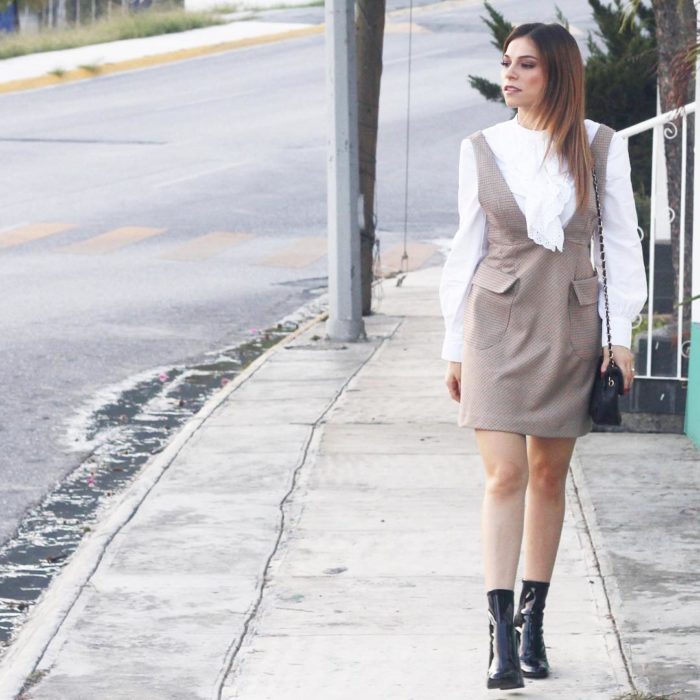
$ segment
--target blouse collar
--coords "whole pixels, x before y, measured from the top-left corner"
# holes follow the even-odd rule
[[[517,132],[523,136],[527,138],[537,138],[541,139],[547,136],[547,131],[543,129],[541,130],[533,129],[525,127],[518,121],[518,116],[517,111],[515,115],[511,120],[514,125]]]

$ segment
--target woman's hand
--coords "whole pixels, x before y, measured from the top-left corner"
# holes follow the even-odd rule
[[[461,385],[461,362],[448,361],[448,365],[445,378],[445,382],[448,388],[451,398],[458,402],[460,401]]]
[[[624,394],[628,393],[634,379],[634,372],[633,365],[634,357],[630,349],[624,346],[612,344],[613,354],[616,365],[621,369],[624,380]],[[607,345],[602,348],[604,357],[601,369],[601,375],[605,370],[609,363],[609,353]]]

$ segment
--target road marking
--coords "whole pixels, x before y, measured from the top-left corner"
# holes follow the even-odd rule
[[[178,178],[160,183],[155,185],[156,188],[166,187],[208,176],[241,166],[249,163],[250,161],[247,160],[230,163],[217,167],[191,174]]]
[[[153,236],[163,233],[167,229],[161,228],[139,227],[121,227],[93,237],[61,248],[61,252],[84,254],[92,255],[108,253]]]
[[[193,260],[200,260],[208,258],[220,253],[232,245],[240,243],[253,237],[253,234],[245,233],[216,231],[193,239],[181,245],[175,247],[159,256],[164,259],[184,261]]]
[[[407,257],[405,270],[413,270],[417,269],[424,263],[439,249],[437,245],[430,243],[408,242],[406,246]],[[403,244],[397,244],[380,253],[381,270],[382,276],[386,273],[401,271],[401,260],[403,253]]]
[[[38,224],[31,224],[19,227],[0,234],[0,249],[10,248],[16,246],[39,239],[43,238],[74,228],[75,224],[47,223],[42,223]]]
[[[319,259],[327,255],[327,240],[325,236],[321,237],[308,236],[294,239],[293,244],[279,252],[273,255],[254,263],[254,264],[275,267],[291,267],[296,268],[308,266]]]

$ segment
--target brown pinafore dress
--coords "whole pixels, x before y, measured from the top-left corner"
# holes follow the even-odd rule
[[[596,204],[592,181],[587,202],[575,212],[564,229],[563,251],[552,251],[532,241],[527,234],[526,219],[498,167],[494,155],[481,131],[470,134],[477,165],[479,201],[486,215],[488,251],[475,270],[465,303],[463,356],[461,370],[461,391],[458,426],[504,431],[543,437],[578,437],[591,431],[592,422],[587,409],[597,360],[601,352],[601,319],[598,312],[599,277],[590,260],[591,239],[598,245]],[[601,123],[591,143],[602,208],[608,149],[614,130]]]

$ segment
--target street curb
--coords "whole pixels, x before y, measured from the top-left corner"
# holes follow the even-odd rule
[[[111,74],[151,67],[178,61],[185,60],[252,46],[321,33],[325,30],[325,24],[290,30],[274,34],[270,34],[257,37],[249,37],[226,42],[159,54],[100,66],[97,72],[82,69],[67,70],[61,77],[47,75],[0,83],[0,94],[60,85],[70,82],[105,76]]]
[[[293,340],[328,317],[328,311],[323,311],[302,325],[259,356],[232,381],[209,398],[199,411],[175,434],[163,450],[152,457],[116,501],[104,512],[93,530],[83,538],[63,569],[55,577],[31,609],[17,636],[0,661],[0,700],[14,700],[22,689],[100,562],[105,551],[111,541],[131,518],[178,454],[211,414],[241,385],[250,379],[269,358]]]
[[[622,636],[616,622],[614,611],[619,606],[621,596],[608,554],[603,544],[595,512],[595,506],[591,497],[581,460],[575,448],[570,463],[572,478],[571,488],[574,492],[576,516],[585,535],[582,540],[586,565],[590,575],[595,581],[593,588],[595,603],[601,619],[606,621],[609,628],[605,635],[605,640],[613,672],[618,681],[622,692],[638,692],[637,683],[631,672],[631,651]]]
[[[318,25],[257,37],[250,37],[233,41],[188,49],[114,63],[106,64],[95,72],[83,69],[67,70],[61,77],[46,75],[0,83],[0,95],[27,90],[58,86],[66,83],[134,70],[162,65],[181,60],[185,60],[266,43],[321,33],[325,32],[325,22]],[[481,0],[438,0],[438,1],[411,9],[414,15],[437,8],[446,9],[463,7],[465,3],[476,4]],[[387,17],[399,17],[409,14],[408,8],[401,8],[386,13]]]

